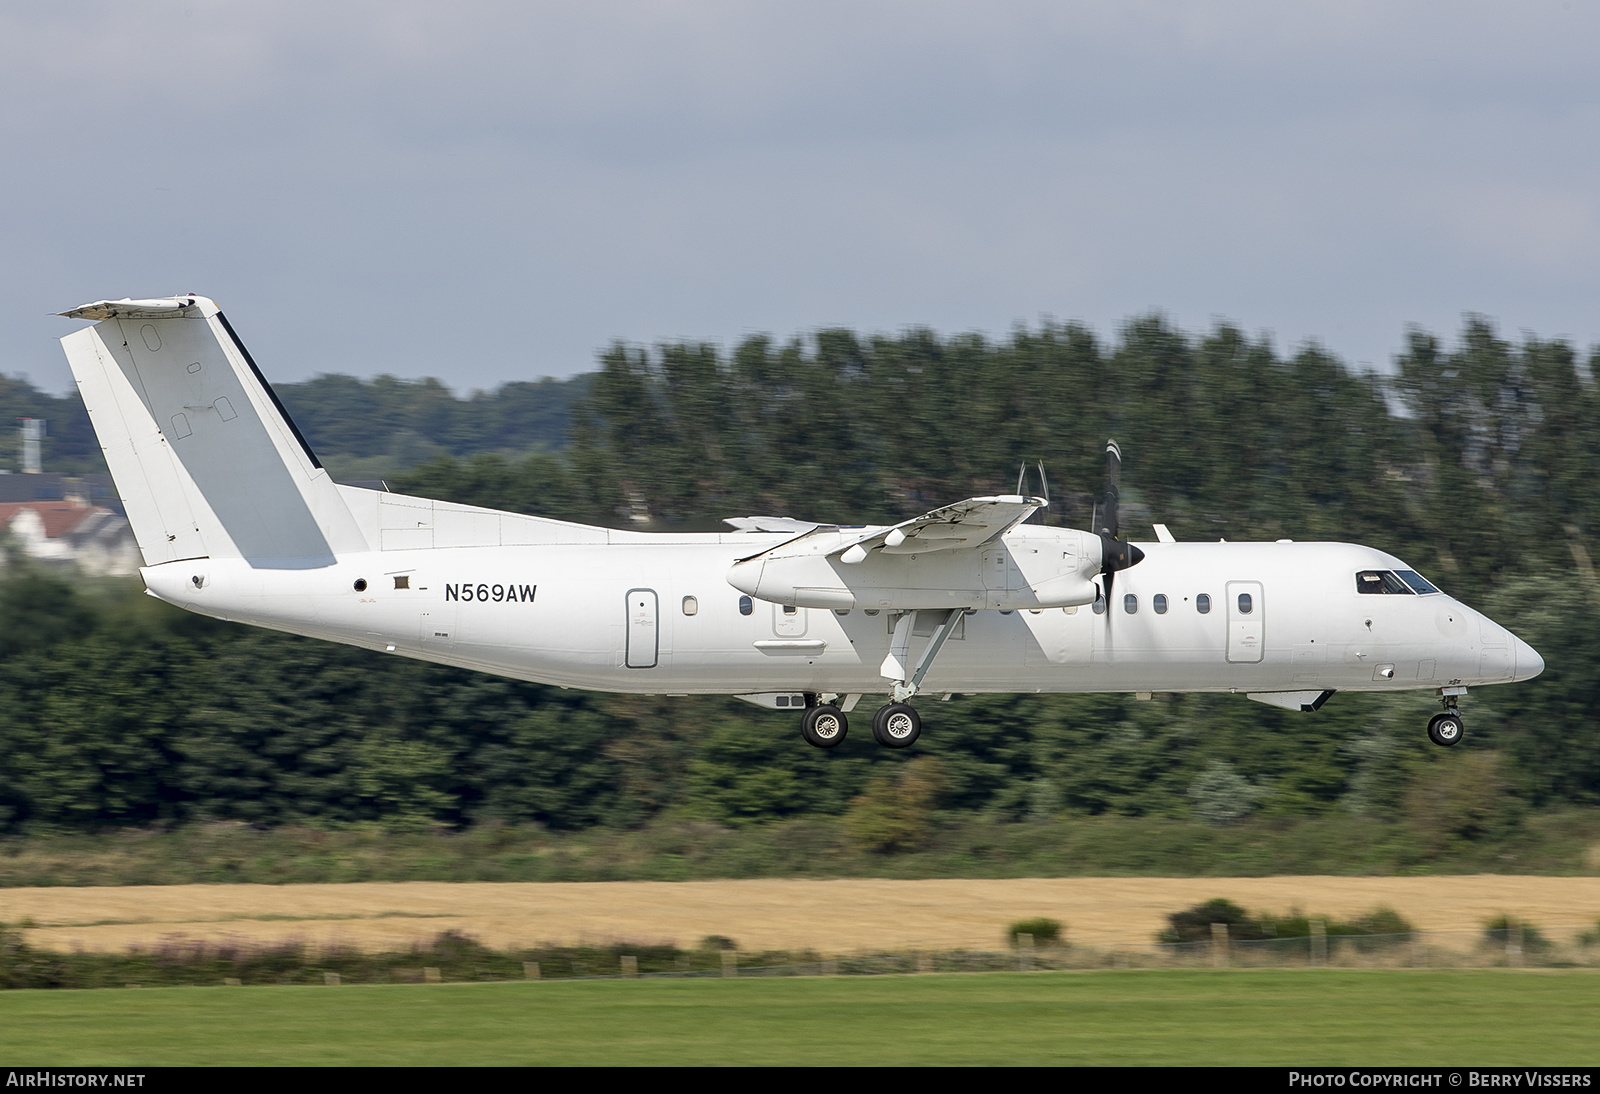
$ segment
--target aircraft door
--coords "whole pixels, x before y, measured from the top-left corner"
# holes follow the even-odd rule
[[[1227,660],[1234,663],[1260,663],[1264,652],[1264,601],[1261,582],[1249,581],[1227,582],[1226,595],[1228,619]]]
[[[626,632],[625,665],[631,668],[649,668],[657,666],[659,645],[658,626],[658,598],[655,590],[636,588],[628,591],[626,598],[627,623]]]
[[[788,605],[774,604],[772,608],[773,614],[773,631],[775,636],[781,638],[799,638],[805,636],[808,624],[807,609]]]
[[[980,562],[984,587],[986,592],[987,608],[1001,608],[1007,601],[1009,590],[1017,585],[1014,581],[1017,567],[1009,552],[1005,547],[997,545],[982,552]]]

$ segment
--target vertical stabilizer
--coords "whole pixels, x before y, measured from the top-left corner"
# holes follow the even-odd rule
[[[147,565],[198,557],[243,558],[256,568],[309,569],[333,564],[337,554],[367,550],[366,543],[334,483],[318,463],[214,303],[200,296],[147,300],[101,301],[60,314],[98,322],[61,340]]]

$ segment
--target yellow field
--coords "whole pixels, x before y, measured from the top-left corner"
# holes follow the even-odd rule
[[[317,945],[343,944],[370,950],[398,949],[453,928],[500,948],[586,940],[694,943],[707,934],[727,935],[745,949],[812,948],[837,954],[884,948],[996,948],[1008,922],[1041,915],[1061,919],[1074,943],[1108,947],[1147,946],[1169,912],[1221,895],[1255,910],[1286,911],[1292,908],[1343,918],[1387,903],[1424,930],[1470,932],[1500,912],[1520,916],[1560,941],[1593,926],[1600,913],[1600,878],[1480,875],[1441,877],[1101,878],[923,880],[745,880],[678,882],[546,883],[382,883],[303,885],[229,885],[0,889],[0,922],[33,921],[28,940],[48,948],[113,950],[179,936],[192,939],[270,941],[299,938]]]

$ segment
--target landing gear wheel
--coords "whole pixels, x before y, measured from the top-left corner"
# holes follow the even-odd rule
[[[820,704],[807,708],[802,719],[802,735],[810,745],[820,748],[833,748],[845,739],[848,729],[848,720],[838,706],[831,704]]]
[[[898,749],[908,747],[920,737],[922,720],[914,708],[904,703],[890,703],[879,709],[873,719],[873,737],[883,747]]]
[[[1464,722],[1458,711],[1447,711],[1434,716],[1428,724],[1428,736],[1433,743],[1440,746],[1450,747],[1459,743],[1464,738]]]

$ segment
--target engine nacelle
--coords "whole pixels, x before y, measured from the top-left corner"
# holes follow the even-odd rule
[[[905,610],[950,608],[1011,609],[1063,607],[1091,604],[1099,594],[1094,579],[1102,567],[1102,543],[1098,536],[1074,530],[1019,525],[995,542],[981,547],[907,554],[875,549],[860,563],[845,563],[840,556],[848,543],[841,534],[837,544],[806,543],[807,549],[787,555],[782,547],[736,564],[727,575],[731,586],[756,598],[785,605],[842,610],[860,608]]]

